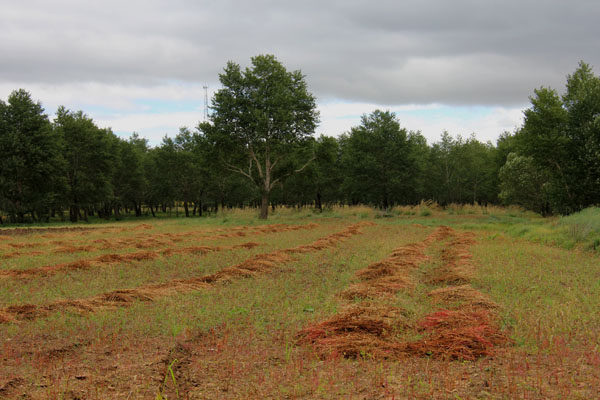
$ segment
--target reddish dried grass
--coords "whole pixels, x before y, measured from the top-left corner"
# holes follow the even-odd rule
[[[91,268],[93,264],[88,260],[80,260],[72,262],[40,267],[39,268],[20,270],[10,270],[0,271],[0,277],[11,278],[25,278],[39,276],[45,276],[50,275],[59,271],[63,271],[85,269]]]
[[[501,332],[496,326],[494,316],[488,310],[478,309],[462,311],[441,310],[427,316],[419,324],[420,328],[426,335],[423,339],[407,344],[407,351],[416,355],[427,356],[443,359],[451,359],[474,360],[481,357],[494,355],[495,347],[507,344],[510,340],[505,333]]]
[[[3,312],[0,311],[0,323],[7,323],[14,322],[15,320],[15,318],[11,315],[7,313]]]
[[[68,254],[78,252],[88,252],[97,250],[95,247],[82,245],[83,246],[72,246],[66,245],[68,246],[62,246],[57,248],[53,250],[53,253],[66,253]]]
[[[46,253],[39,251],[33,251],[25,253],[16,251],[17,252],[4,253],[6,254],[0,255],[0,259],[9,259],[18,257],[24,255],[33,256],[42,255]]]
[[[480,357],[493,355],[495,347],[510,342],[507,336],[497,328],[495,317],[488,311],[498,307],[485,296],[467,285],[433,290],[428,294],[437,302],[461,302],[471,307],[468,311],[456,311],[442,310],[427,316],[417,327],[424,337],[414,342],[399,342],[393,334],[394,329],[402,319],[400,309],[392,308],[396,314],[395,322],[384,321],[376,312],[372,314],[344,312],[326,321],[309,326],[299,333],[297,344],[311,344],[322,357],[340,355],[345,357],[398,358],[413,356],[429,356],[442,359],[453,359],[474,360]],[[441,226],[422,242],[407,245],[395,250],[389,258],[370,265],[356,274],[363,282],[352,286],[339,295],[343,298],[350,299],[363,298],[376,299],[411,287],[415,284],[406,273],[429,258],[425,254],[426,246],[434,241],[441,241],[452,238],[447,249],[440,254],[444,265],[435,269],[429,283],[443,283],[468,282],[474,273],[467,247],[475,243],[473,234],[458,234],[451,228]]]
[[[391,276],[396,274],[400,272],[400,268],[393,262],[389,260],[385,260],[369,265],[367,268],[357,271],[356,275],[359,279],[363,281],[367,281],[377,279],[382,277]]]
[[[474,276],[474,267],[470,264],[464,264],[448,263],[436,268],[432,271],[428,280],[427,279],[427,284],[438,285],[442,284],[447,285],[458,285],[465,284],[471,281]]]
[[[427,294],[436,302],[449,304],[454,303],[461,303],[473,308],[481,308],[491,310],[499,308],[499,305],[491,300],[487,296],[468,285],[463,285],[459,286],[453,286],[436,289]]]
[[[248,242],[241,244],[232,246],[232,248],[237,248],[252,249],[256,247],[261,246],[261,243],[255,242]]]
[[[207,246],[196,246],[177,249],[167,249],[155,251],[145,251],[121,254],[111,253],[98,256],[93,258],[77,260],[72,262],[46,266],[22,270],[10,270],[0,271],[0,277],[11,278],[23,278],[39,276],[44,276],[64,271],[83,269],[87,269],[108,264],[152,260],[162,256],[169,256],[173,254],[206,254],[210,252],[215,252],[227,249],[234,249],[239,248],[250,249],[260,245],[259,243],[252,242],[242,244],[229,247]],[[29,251],[28,255],[34,254]]]
[[[31,248],[35,248],[33,247],[39,246],[39,244],[33,243],[7,243],[7,246],[18,249]]]
[[[347,289],[340,293],[340,297],[350,300],[359,299],[374,299],[380,297],[393,296],[401,290],[410,290],[414,289],[415,285],[414,281],[408,276],[394,275],[380,278],[366,282],[352,285]]]
[[[442,241],[446,239],[455,235],[455,230],[447,226],[439,226],[426,238],[424,242],[427,244],[429,244],[436,241]]]
[[[369,303],[358,306],[353,306],[328,320],[308,326],[298,333],[296,343],[300,345],[311,345],[320,357],[330,357],[341,356],[349,358],[367,357],[371,358],[387,358],[394,354],[396,345],[392,341],[393,333],[406,328],[401,310],[395,307],[377,306]]]

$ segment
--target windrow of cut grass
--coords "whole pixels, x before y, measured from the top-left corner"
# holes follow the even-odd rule
[[[28,304],[13,305],[0,310],[0,323],[8,323],[23,320],[31,320],[64,310],[73,310],[83,312],[93,312],[101,309],[132,305],[134,301],[154,301],[155,298],[207,288],[214,284],[228,282],[234,279],[254,276],[258,274],[270,272],[280,264],[289,261],[292,254],[322,250],[331,247],[348,238],[362,233],[360,228],[371,223],[363,222],[352,225],[341,231],[319,239],[310,244],[282,250],[257,255],[237,265],[225,268],[213,274],[185,279],[175,279],[164,283],[148,285],[131,289],[116,290],[89,298],[83,299],[61,300],[42,305]]]
[[[114,237],[93,239],[81,239],[81,237],[71,237],[72,241],[64,239],[49,241],[40,241],[39,235],[33,235],[37,240],[33,242],[12,242],[0,245],[0,258],[5,260],[25,256],[40,255],[85,253],[109,250],[123,250],[156,248],[160,246],[172,246],[178,243],[195,243],[199,241],[214,241],[223,239],[253,237],[261,235],[308,229],[313,229],[319,225],[312,223],[300,225],[276,224],[261,225],[252,227],[244,226],[199,230],[175,233],[164,232],[152,234],[145,233],[123,238]],[[140,231],[139,226],[128,229],[122,229],[118,232]],[[57,246],[47,251],[39,250],[50,245]],[[22,251],[33,248],[37,250]],[[8,252],[1,252],[3,250],[8,250]],[[12,251],[19,248],[19,251]],[[105,234],[105,230],[100,230]],[[54,237],[61,237],[56,235]]]
[[[242,248],[198,254],[184,253],[174,253],[148,260],[106,263],[100,267],[67,270],[49,275],[29,278],[0,278],[0,308],[23,303],[45,304],[60,300],[70,300],[91,297],[118,289],[131,288],[167,282],[176,279],[185,279],[214,273],[228,266],[237,264],[254,255],[311,242],[347,225],[333,220],[334,224],[324,223],[312,229],[286,231],[255,238],[262,246],[250,249]],[[117,254],[122,255],[171,249],[180,249],[205,245],[212,247],[228,247],[244,244],[249,238],[230,238],[208,243],[178,243],[174,245],[141,250],[95,252],[87,254],[83,257],[76,255],[54,254],[45,258],[35,257],[27,257],[12,263],[13,268],[3,265],[4,269],[30,269],[45,265],[66,264],[85,258],[93,258],[107,254]],[[156,225],[156,231],[151,233],[173,230],[173,224]],[[134,231],[127,233],[121,233],[121,238],[136,233]],[[197,229],[198,225],[190,225],[186,230]]]
[[[432,241],[443,239],[447,234],[447,229],[437,229],[423,241],[406,245],[396,249],[388,258],[370,265],[356,274],[360,282],[343,291],[339,296],[349,301],[356,299],[366,299],[370,301],[357,304],[350,304],[342,312],[327,320],[306,327],[298,333],[297,344],[313,346],[315,352],[324,358],[339,357],[397,358],[402,346],[394,339],[398,332],[407,328],[406,313],[401,308],[390,306],[379,300],[383,297],[392,297],[401,290],[412,290],[416,284],[410,274],[428,259],[425,250]]]
[[[567,250],[506,235],[506,227],[529,224],[523,217],[454,213],[434,209],[431,216],[401,217],[374,214],[340,217],[331,212],[315,215],[306,210],[277,214],[270,222],[297,223],[318,222],[320,227],[313,230],[272,235],[260,248],[208,253],[201,257],[183,254],[130,263],[117,263],[105,268],[67,271],[37,279],[0,279],[0,308],[31,303],[43,306],[62,300],[79,300],[110,293],[128,303],[127,307],[111,306],[83,316],[75,308],[54,312],[43,318],[0,324],[0,398],[299,398],[514,399],[597,399],[600,379],[598,258],[591,252]],[[143,246],[145,236],[166,244],[154,243],[148,251],[170,246],[189,247],[206,243],[183,244],[185,237],[159,238],[160,233],[179,234],[203,231],[207,236],[232,232],[232,225],[255,224],[242,213],[223,217],[152,221],[154,229],[65,232],[66,237],[51,237],[53,247],[96,245],[95,239],[134,240]],[[298,331],[348,312],[349,331],[333,331],[331,338],[374,330],[399,345],[380,355],[368,350],[368,340],[353,357],[343,358],[344,349],[320,355],[309,345],[295,346]],[[296,247],[300,250],[265,272],[242,271],[196,290],[166,293],[149,299],[128,297],[131,293],[119,293],[118,288],[136,288],[216,274],[226,267],[239,265],[256,255]],[[440,236],[422,248],[426,258],[415,268],[400,268],[406,280],[391,277],[400,273],[385,260],[406,243],[421,243],[432,230]],[[321,252],[303,247],[352,223],[374,217],[377,226]],[[372,281],[389,288],[391,278],[400,290],[345,294]],[[41,266],[40,256],[10,259],[3,269]],[[0,239],[0,243],[42,243],[40,234]],[[69,253],[50,252],[44,264],[70,262]],[[504,335],[509,331],[516,346],[495,345],[497,331]],[[242,236],[219,239],[210,245],[227,247],[241,243]],[[495,356],[479,358],[478,352],[491,350]],[[18,251],[33,252],[39,249],[26,246]],[[554,229],[546,219],[537,225]],[[468,335],[456,330],[457,325],[467,328]],[[453,351],[444,353],[436,349],[436,345]],[[462,233],[467,230],[476,232],[476,237]],[[477,359],[470,362],[467,352]],[[436,229],[441,224],[453,227]]]
[[[150,260],[162,257],[167,257],[176,254],[202,254],[239,248],[253,248],[260,244],[253,242],[247,242],[242,244],[231,246],[204,246],[170,247],[150,251],[130,252],[122,254],[110,253],[97,256],[33,268],[27,268],[0,270],[0,278],[30,278],[40,276],[46,276],[65,271],[80,270],[109,265],[114,263]],[[254,238],[261,235],[314,229],[319,226],[316,224],[292,225],[275,224],[277,225],[264,225],[252,228],[247,232],[240,230],[246,228],[236,228],[234,233],[226,233],[213,236],[196,236],[192,233],[173,234],[170,236],[184,237],[193,242],[200,240],[214,240],[227,238],[251,236]],[[154,238],[145,238],[143,242],[127,239],[119,241],[128,243],[127,250],[132,246],[136,248],[149,248],[159,245],[164,245],[165,241],[160,241]],[[57,252],[72,253],[76,251],[89,251],[98,250],[91,246],[67,247],[62,246]],[[158,234],[162,237],[169,237],[169,234]],[[109,241],[106,239],[96,239],[95,241]],[[101,249],[113,249],[109,246],[105,246]]]
[[[467,285],[458,287],[450,286],[433,290],[428,295],[449,308],[458,303],[459,309],[442,309],[426,315],[422,320],[414,323],[408,319],[406,310],[382,301],[383,298],[391,298],[401,291],[413,291],[417,284],[411,274],[429,259],[425,252],[432,243],[449,239],[447,247],[442,250],[439,265],[428,272],[429,277],[425,283],[429,285],[447,285],[459,282],[466,283],[472,275],[468,246],[474,242],[472,233],[458,234],[451,228],[443,226],[438,228],[422,242],[407,245],[395,250],[387,259],[370,265],[356,274],[361,282],[342,292],[341,297],[350,300],[362,299],[367,301],[350,305],[340,313],[328,320],[304,328],[298,335],[297,344],[309,344],[324,358],[338,357],[388,359],[399,359],[411,356],[425,356],[443,359],[475,360],[479,357],[493,355],[495,347],[509,342],[508,336],[497,328],[497,316],[491,311],[498,306],[488,300],[486,296]],[[406,332],[412,330],[420,338],[416,340],[405,340]]]
[[[247,242],[238,245],[228,246],[195,246],[179,248],[167,248],[154,251],[149,251],[133,252],[121,254],[110,253],[91,258],[78,260],[71,262],[44,266],[37,268],[9,270],[0,270],[0,278],[30,278],[46,276],[62,272],[76,270],[84,270],[94,268],[98,268],[116,263],[126,263],[136,261],[154,260],[160,257],[167,257],[176,254],[194,254],[201,255],[213,252],[240,249],[251,249],[261,245],[256,242]]]
[[[452,230],[447,246],[440,253],[441,263],[429,272],[426,283],[441,286],[427,293],[435,303],[444,307],[426,316],[417,324],[419,332],[423,335],[421,339],[409,345],[411,351],[417,354],[445,359],[475,360],[481,357],[494,355],[496,347],[511,343],[507,333],[500,330],[498,315],[494,312],[499,306],[482,293],[468,285],[475,275],[475,268],[471,260],[470,246],[476,243],[474,234],[470,232],[460,233]]]

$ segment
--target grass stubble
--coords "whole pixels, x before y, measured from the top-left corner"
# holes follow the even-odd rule
[[[25,253],[5,260],[2,270],[23,270],[101,256],[107,252],[125,254],[195,246],[214,246],[227,250],[205,254],[167,254],[151,260],[136,260],[24,279],[0,280],[9,291],[0,302],[3,309],[26,302],[38,305],[117,292],[123,288],[147,287],[202,276],[220,277],[218,282],[200,290],[175,290],[147,300],[127,301],[127,307],[111,307],[90,313],[69,309],[15,322],[13,316],[0,313],[0,384],[0,398],[112,398],[305,398],[598,398],[599,378],[600,267],[595,255],[529,242],[493,230],[493,223],[484,219],[485,228],[472,235],[461,229],[478,224],[471,214],[464,222],[462,215],[375,219],[359,214],[340,218],[278,217],[276,224],[320,224],[312,230],[269,233],[255,240],[263,245],[251,250],[233,247],[254,240],[253,235],[238,235],[259,227],[232,219],[223,227],[216,219],[199,227],[190,222],[160,221],[155,224],[114,225],[81,232],[47,232],[42,235],[1,236],[0,251]],[[327,246],[314,241],[340,231],[358,221],[376,221],[376,226],[360,226],[361,233]],[[300,339],[308,327],[320,327],[325,339],[335,338],[336,326],[346,341],[346,347]],[[293,248],[278,259],[265,259],[264,270],[238,268],[247,260]],[[185,231],[197,239],[190,243],[180,234]],[[347,325],[326,325],[337,317]],[[436,229],[442,223],[455,228]],[[474,352],[473,341],[482,345]]]

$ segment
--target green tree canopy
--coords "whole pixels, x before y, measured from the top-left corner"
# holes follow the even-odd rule
[[[73,112],[61,106],[58,110],[54,122],[54,126],[63,143],[63,154],[67,164],[66,175],[68,186],[66,197],[69,208],[71,221],[76,222],[80,216],[80,210],[85,211],[83,216],[85,220],[89,208],[102,202],[113,201],[113,176],[119,151],[117,137],[108,129],[102,129],[97,126],[92,119],[81,111]]]
[[[368,203],[387,208],[396,203],[402,203],[413,197],[415,176],[413,173],[415,169],[414,161],[410,155],[411,148],[406,129],[401,128],[395,114],[388,111],[376,110],[369,115],[363,115],[359,126],[353,127],[349,133],[342,138],[342,161],[345,175],[344,184],[344,190],[352,203]]]
[[[243,71],[237,63],[229,62],[219,77],[223,87],[215,93],[212,102],[211,124],[206,123],[198,126],[205,135],[214,137],[221,152],[221,159],[227,168],[248,178],[261,194],[261,218],[267,218],[270,191],[290,173],[282,165],[289,161],[297,146],[312,135],[319,119],[314,96],[308,92],[304,77],[300,71],[289,72],[273,55],[259,55],[251,59],[252,67]],[[294,168],[293,172],[302,170],[308,163],[310,159]]]
[[[45,214],[48,209],[57,203],[58,198],[64,187],[64,181],[62,175],[63,162],[60,153],[60,140],[54,133],[48,118],[39,102],[34,102],[29,93],[22,89],[10,93],[7,104],[0,100],[0,205],[2,209],[6,210],[13,222],[23,222],[27,212]]]
[[[531,107],[525,111],[524,124],[515,136],[516,149],[520,156],[531,157],[531,166],[547,179],[546,191],[552,212],[559,213],[569,213],[597,203],[600,193],[600,78],[594,75],[589,65],[582,61],[575,72],[567,77],[566,90],[561,97],[554,89],[542,88],[536,90],[531,98]]]

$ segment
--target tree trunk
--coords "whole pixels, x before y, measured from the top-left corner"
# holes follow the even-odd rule
[[[269,197],[269,193],[265,191],[262,193],[261,200],[261,208],[260,212],[259,219],[267,219],[268,217]]]
[[[134,206],[135,214],[136,217],[140,217],[142,216],[141,203],[134,202]]]
[[[151,213],[153,217],[156,217],[154,209],[152,205],[150,204],[149,206]]]
[[[319,212],[322,212],[322,207],[321,196],[320,192],[317,192],[316,198],[316,202],[315,206],[318,211],[319,209]]]
[[[186,201],[184,201],[183,206],[184,204],[185,216],[185,217],[189,217],[189,211],[188,202]]]
[[[69,211],[70,221],[74,223],[78,221],[79,217],[79,211],[77,206],[76,205],[72,205]]]

